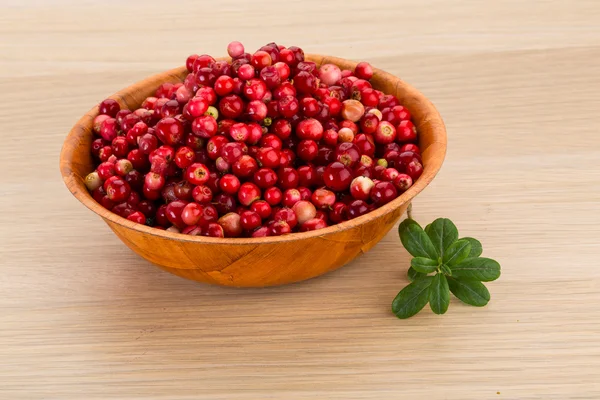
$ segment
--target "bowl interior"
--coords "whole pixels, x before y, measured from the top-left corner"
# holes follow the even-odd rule
[[[285,242],[299,239],[325,235],[332,232],[354,228],[368,221],[386,214],[408,202],[429,184],[439,170],[444,160],[446,149],[446,133],[444,124],[437,110],[425,96],[404,81],[384,71],[374,68],[374,74],[371,80],[373,87],[385,93],[394,95],[411,113],[419,134],[419,145],[422,151],[424,170],[420,178],[405,192],[389,203],[363,216],[318,230],[275,237],[253,238],[215,238],[185,235],[156,229],[127,220],[104,208],[93,199],[84,184],[84,177],[94,169],[90,148],[93,138],[92,127],[93,119],[99,114],[97,105],[86,113],[70,131],[64,143],[60,158],[60,168],[65,183],[74,196],[90,209],[105,219],[123,226],[146,234],[164,237],[176,240],[208,243],[249,244]],[[151,96],[159,85],[165,82],[181,82],[188,73],[184,66],[147,78],[118,92],[111,97],[119,102],[122,108],[137,109],[146,97]],[[356,62],[334,57],[308,54],[306,58],[319,66],[326,63],[336,64],[342,69],[354,69]]]

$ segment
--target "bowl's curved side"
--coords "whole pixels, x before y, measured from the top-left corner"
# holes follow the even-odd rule
[[[382,239],[405,211],[408,203],[400,207],[353,229],[341,230],[320,236],[279,243],[267,243],[244,246],[228,244],[201,243],[189,241],[177,241],[158,236],[140,234],[106,219],[107,224],[126,245],[140,256],[173,274],[192,280],[225,286],[244,287],[260,287],[280,285],[309,279],[339,268],[361,254],[366,252]]]
[[[78,121],[69,134],[61,150],[60,168],[66,185],[76,198],[93,211],[102,217],[122,241],[142,257],[177,275],[194,280],[229,286],[269,286],[304,280],[337,268],[369,249],[385,235],[406,209],[411,199],[427,186],[439,171],[446,153],[446,131],[441,117],[431,102],[417,90],[400,79],[381,70],[374,68],[373,86],[386,93],[393,94],[408,108],[419,131],[419,142],[424,163],[424,172],[411,188],[390,203],[358,218],[319,230],[276,237],[254,238],[211,238],[185,235],[159,230],[135,223],[113,213],[94,201],[84,184],[84,177],[93,170],[93,163],[89,149],[93,138],[92,129],[93,120],[98,114],[98,108],[94,107]],[[146,97],[151,96],[162,82],[181,82],[188,73],[184,66],[148,78],[120,91],[111,97],[129,109],[137,108]],[[307,59],[313,61],[319,66],[325,63],[333,63],[344,69],[353,69],[357,63],[339,58],[307,54]]]

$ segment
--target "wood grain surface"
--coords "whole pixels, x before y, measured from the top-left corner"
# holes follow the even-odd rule
[[[0,399],[596,399],[600,398],[600,129],[598,114],[600,107],[600,3],[594,0],[404,1],[288,1],[258,0],[250,2],[149,1],[2,0],[0,18],[0,312]],[[242,39],[251,50],[271,40],[301,46],[307,51],[367,61],[412,83],[435,103],[447,124],[449,144],[447,158],[438,177],[414,202],[414,217],[425,224],[442,215],[455,220],[462,234],[481,238],[485,255],[499,260],[504,270],[501,279],[488,285],[493,300],[481,310],[453,301],[446,316],[436,316],[428,310],[404,322],[391,315],[390,302],[406,281],[408,258],[393,230],[372,250],[342,269],[303,283],[276,288],[239,290],[199,284],[164,273],[129,251],[98,217],[81,205],[64,187],[58,168],[59,151],[68,129],[92,106],[110,94],[149,75],[177,66],[193,51],[222,55],[227,42]]]

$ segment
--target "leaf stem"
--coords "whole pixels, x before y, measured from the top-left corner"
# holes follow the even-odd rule
[[[412,202],[410,203],[409,204],[407,208],[407,216],[409,219],[413,219],[412,216]]]

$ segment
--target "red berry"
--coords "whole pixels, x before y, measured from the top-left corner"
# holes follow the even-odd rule
[[[299,201],[301,200],[301,193],[296,189],[287,189],[283,194],[283,200],[282,202],[285,207],[289,207],[290,208]]]
[[[254,100],[249,102],[246,109],[246,113],[249,118],[254,121],[260,121],[264,120],[267,116],[267,110],[268,112],[267,106],[263,101],[259,100]]]
[[[397,138],[399,142],[403,142],[412,141],[416,140],[417,136],[417,131],[415,125],[409,120],[402,120],[397,127]]]
[[[225,75],[223,75],[216,79],[214,86],[214,89],[217,95],[221,96],[225,96],[233,91],[234,85],[233,78]]]
[[[291,233],[291,228],[287,222],[282,220],[281,220],[272,224],[269,228],[269,235],[272,236],[278,236],[286,234]]]
[[[399,192],[403,192],[405,191],[412,186],[413,181],[411,177],[409,175],[405,174],[399,174],[394,178],[393,183],[395,185]]]
[[[314,140],[303,140],[299,142],[297,149],[297,153],[299,158],[305,161],[311,161],[316,158],[318,154],[319,148],[317,144]]]
[[[230,212],[219,218],[218,223],[223,229],[225,237],[239,237],[242,232],[242,228],[239,214],[232,212]]]
[[[201,217],[203,213],[203,207],[196,203],[188,203],[183,209],[181,214],[181,218],[184,224],[188,225],[195,225],[199,222]]]
[[[317,77],[310,73],[306,71],[301,71],[294,76],[293,83],[296,90],[302,94],[311,94],[317,90],[319,82]]]
[[[251,64],[243,64],[238,68],[237,73],[238,77],[243,80],[248,80],[255,77],[256,74],[255,69]]]
[[[263,68],[271,65],[272,61],[270,54],[265,51],[258,51],[253,54],[251,59],[251,63],[255,68],[259,70]]]
[[[184,177],[189,182],[194,185],[202,185],[206,183],[209,179],[209,170],[204,164],[200,163],[193,163],[186,169]]]
[[[177,151],[174,158],[175,163],[179,168],[184,169],[191,165],[195,159],[195,154],[193,150],[188,147],[182,146]]]
[[[335,191],[344,191],[349,187],[353,177],[351,169],[346,166],[340,162],[334,162],[327,167],[324,173],[323,178],[325,185]]]
[[[233,194],[237,193],[240,188],[240,181],[235,175],[229,174],[225,174],[219,181],[219,186],[222,191],[229,194]]]
[[[202,233],[205,236],[212,237],[216,237],[220,238],[225,237],[225,234],[223,229],[222,226],[217,223],[209,223]]]
[[[298,168],[299,182],[300,186],[308,187],[313,185],[315,181],[316,176],[316,172],[314,167],[309,165],[305,165]]]
[[[179,228],[183,228],[185,225],[182,219],[182,213],[187,203],[180,200],[176,200],[169,203],[166,208],[165,214],[169,222]]]
[[[244,54],[245,50],[243,44],[238,41],[233,41],[229,43],[227,47],[227,51],[230,57],[235,58],[240,56]]]
[[[311,118],[303,120],[296,126],[296,134],[299,139],[308,140],[313,140],[318,141],[322,138],[323,134],[323,126],[318,120]]]
[[[388,203],[393,200],[397,197],[397,190],[395,186],[390,182],[379,182],[375,184],[370,193],[370,197],[374,204],[378,207]]]
[[[131,213],[127,218],[128,220],[141,224],[145,224],[146,222],[146,216],[142,213],[138,211]]]
[[[279,204],[282,201],[283,195],[280,189],[276,187],[271,187],[267,189],[266,189],[264,193],[264,198],[271,206]]]
[[[251,100],[262,100],[265,95],[267,91],[267,86],[262,80],[258,79],[249,79],[243,86],[242,90],[245,97]]]
[[[192,132],[199,137],[208,139],[212,137],[217,134],[218,129],[218,125],[216,121],[213,117],[208,115],[204,115],[196,118],[193,121],[191,127]]]
[[[121,178],[113,177],[111,180],[106,182],[104,186],[104,190],[106,191],[106,195],[112,202],[119,203],[127,200],[130,194],[131,190],[127,182]]]
[[[327,209],[331,207],[336,201],[336,195],[332,191],[322,188],[321,188],[314,191],[311,198],[312,203],[319,209]]]
[[[114,118],[120,110],[121,109],[119,104],[116,100],[110,99],[106,99],[99,104],[99,113],[102,115],[107,115]]]
[[[278,175],[279,181],[279,186],[284,189],[293,188],[297,188],[299,181],[299,176],[298,172],[294,168],[288,167],[284,167],[280,169]]]
[[[354,72],[355,76],[360,79],[370,80],[372,78],[373,74],[373,69],[371,65],[369,63],[365,62],[361,62],[356,65]]]
[[[282,140],[277,136],[273,134],[268,134],[264,136],[263,136],[261,140],[260,141],[260,145],[261,147],[265,147],[272,148],[278,151],[282,149]]]
[[[111,142],[117,137],[118,131],[117,120],[114,118],[107,118],[101,123],[99,131],[100,136],[106,141]]]
[[[394,168],[386,168],[381,175],[381,179],[388,182],[392,182],[399,174],[398,170]]]
[[[285,139],[289,138],[292,132],[292,128],[290,122],[284,119],[278,119],[280,120],[276,120],[272,126],[272,130],[275,135],[276,135],[281,139]]]
[[[291,96],[286,96],[281,98],[277,102],[277,109],[279,114],[286,118],[290,118],[295,115],[296,115],[299,110],[300,106],[298,101],[295,97]]]
[[[336,147],[335,154],[335,160],[340,162],[346,166],[351,167],[355,165],[360,159],[360,152],[357,146],[352,143],[349,143],[341,143]]]
[[[322,82],[329,86],[335,85],[342,77],[342,73],[340,69],[337,65],[333,64],[325,64],[320,67],[319,72],[319,77]]]
[[[300,228],[300,232],[303,232],[312,231],[325,228],[327,225],[326,221],[320,218],[314,218],[309,220],[308,220],[302,224]]]
[[[272,211],[271,207],[267,201],[263,200],[258,200],[253,202],[250,206],[250,211],[252,211],[258,214],[262,219],[266,219],[270,217]]]
[[[293,210],[289,208],[282,208],[275,212],[273,216],[273,220],[276,222],[281,221],[286,221],[289,226],[292,229],[297,225],[298,221],[297,217]]]
[[[402,146],[399,151],[402,152],[411,151],[417,154],[418,155],[420,155],[420,150],[417,144],[408,143],[403,145]]]
[[[246,147],[243,143],[235,142],[230,142],[223,145],[220,154],[222,158],[226,161],[231,164],[238,160],[241,156],[245,154]]]
[[[241,227],[245,230],[249,231],[253,230],[257,228],[261,225],[261,218],[257,212],[247,210],[240,213],[240,221]]]
[[[225,118],[229,118],[233,119],[237,118],[241,116],[244,110],[244,103],[241,98],[237,95],[233,94],[222,98],[219,104],[219,111]]]
[[[170,145],[174,145],[180,142],[183,138],[184,133],[184,129],[182,123],[178,120],[174,118],[168,117],[162,119],[157,123],[156,128],[156,134],[159,139],[164,143]]]
[[[335,223],[339,223],[344,221],[348,219],[348,206],[345,204],[341,202],[337,202],[331,207],[331,211],[329,213],[329,218],[331,222]]]
[[[423,166],[420,162],[416,161],[411,161],[406,167],[406,174],[407,174],[412,178],[413,182],[417,180],[421,175],[423,171]]]
[[[252,204],[256,200],[260,199],[261,192],[258,186],[253,183],[247,182],[241,185],[238,192],[238,199],[241,204],[246,207]]]
[[[119,159],[115,164],[115,173],[123,177],[124,177],[130,172],[133,170],[133,166],[131,162],[129,160],[125,159]]]

